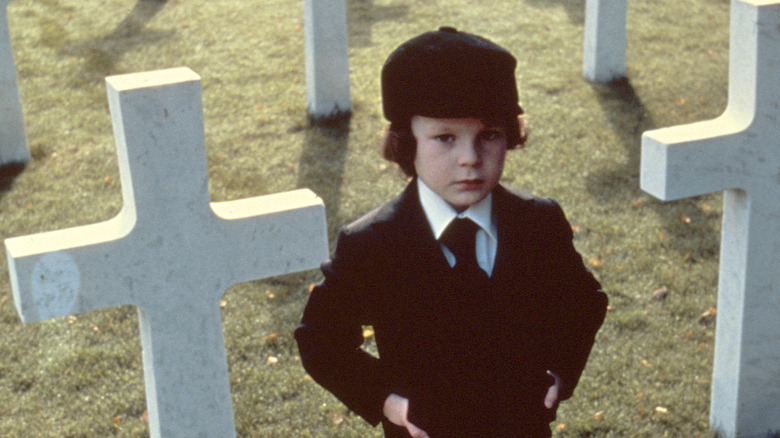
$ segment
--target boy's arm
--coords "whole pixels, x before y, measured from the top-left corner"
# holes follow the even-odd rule
[[[346,233],[341,233],[337,249],[332,259],[322,265],[325,280],[313,289],[300,324],[295,332],[303,365],[312,378],[342,401],[346,406],[373,425],[382,421],[384,400],[392,393],[382,372],[380,360],[361,349],[364,340],[362,328],[368,291],[360,274],[365,273],[366,253],[356,249]]]
[[[555,263],[553,270],[556,278],[555,283],[558,288],[562,298],[557,316],[562,332],[556,343],[550,370],[561,378],[561,383],[558,393],[558,400],[565,400],[571,397],[578,382],[594,343],[596,334],[602,324],[606,314],[608,299],[606,294],[601,290],[601,286],[584,264],[581,256],[574,247],[572,229],[561,208],[555,203],[554,221],[549,221],[555,228],[550,232],[559,239],[549,248],[554,252],[551,258]]]

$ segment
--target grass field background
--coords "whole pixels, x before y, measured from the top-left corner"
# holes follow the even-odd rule
[[[33,162],[0,193],[0,239],[103,221],[120,212],[121,194],[104,81],[105,76],[187,65],[202,77],[211,200],[228,200],[309,187],[326,201],[331,242],[339,227],[394,196],[406,185],[398,170],[379,156],[379,141],[384,124],[379,99],[379,72],[387,53],[413,35],[445,25],[487,36],[516,54],[521,103],[529,114],[530,138],[528,148],[509,153],[503,184],[555,199],[563,205],[575,230],[575,244],[610,296],[611,307],[575,397],[563,404],[553,428],[559,437],[708,437],[709,397],[714,337],[721,201],[718,194],[662,204],[638,188],[640,137],[645,130],[714,118],[726,108],[729,2],[725,0],[629,0],[628,80],[609,85],[590,84],[581,77],[584,0],[431,0],[347,0],[353,115],[343,129],[307,126],[302,1],[194,0],[13,0],[7,9]],[[4,261],[0,267],[0,437],[148,437],[136,310],[131,307],[112,308],[23,326],[16,314]],[[318,274],[317,270],[234,286],[225,293],[223,316],[237,431],[240,437],[364,437],[381,436],[308,378],[301,365],[292,333]],[[653,291],[668,289],[665,299],[653,298]]]

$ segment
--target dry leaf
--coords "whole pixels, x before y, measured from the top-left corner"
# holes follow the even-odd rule
[[[566,428],[566,424],[564,423],[559,423],[555,428],[556,431],[562,431]]]
[[[226,308],[227,304],[227,301],[225,300],[221,300],[220,303],[220,308],[222,309]]]
[[[596,420],[600,420],[604,417],[605,413],[605,411],[599,411],[594,415],[594,419]]]
[[[149,421],[148,415],[148,411],[144,411],[141,416],[143,420],[143,421],[148,423]]]
[[[121,416],[116,416],[112,418],[112,423],[115,427],[119,427],[121,423]]]
[[[658,289],[654,291],[653,290],[652,297],[655,299],[663,299],[667,296],[669,292],[668,288],[664,286],[664,287]]]
[[[334,425],[339,425],[344,422],[344,416],[340,414],[336,414],[335,416],[334,414],[333,421],[332,419]]]
[[[595,256],[592,256],[588,261],[590,265],[597,268],[602,266],[602,261]]]
[[[315,283],[311,283],[308,288],[309,292],[312,292],[314,288],[316,285]]]
[[[277,364],[279,360],[277,357],[273,356],[269,356],[267,360],[268,364],[271,365],[275,365]]]
[[[701,314],[698,318],[698,322],[701,323],[706,321],[717,315],[717,311],[715,307],[710,307],[708,310]]]
[[[368,328],[367,328],[363,330],[363,338],[366,339],[370,338],[374,336],[374,332],[372,329]]]
[[[691,222],[691,218],[685,215],[681,215],[681,221],[685,223],[686,224],[690,224]]]
[[[655,409],[656,412],[663,414],[668,414],[669,412],[669,411],[666,407],[658,406]]]

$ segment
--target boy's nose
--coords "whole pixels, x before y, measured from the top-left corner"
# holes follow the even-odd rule
[[[468,142],[465,142],[460,149],[458,158],[459,160],[459,164],[463,166],[471,166],[478,165],[481,161],[480,146],[477,139]]]

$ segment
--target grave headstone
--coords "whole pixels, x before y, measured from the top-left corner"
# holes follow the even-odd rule
[[[724,190],[724,214],[722,227],[717,320],[710,420],[711,426],[726,437],[765,437],[770,433],[780,433],[780,293],[780,2],[763,0],[732,0],[730,30],[729,102],[724,114],[714,120],[645,132],[642,141],[641,188],[662,200],[673,200]]]
[[[226,289],[236,283],[312,268],[328,257],[325,211],[322,202],[309,189],[232,201],[210,203],[204,135],[200,78],[187,67],[106,78],[116,143],[124,205],[118,217],[102,223],[5,240],[14,299],[24,323],[131,303],[138,307],[149,424],[152,437],[235,437],[235,431],[219,302]]]
[[[12,49],[7,16],[7,6],[11,0],[0,0],[0,166],[13,163],[27,163],[30,158],[25,130],[24,121]]]
[[[584,76],[590,81],[604,83],[626,76],[626,34],[627,0],[587,0],[585,12],[585,23],[583,65]]]
[[[347,25],[345,0],[304,0],[305,59],[309,119],[315,122],[325,119],[329,119],[351,113],[350,79],[349,70]]]

